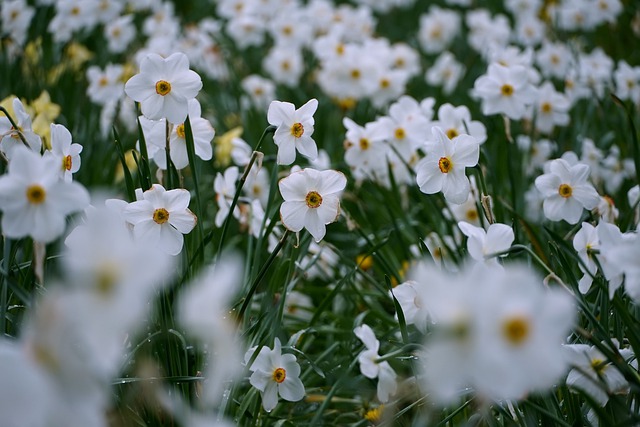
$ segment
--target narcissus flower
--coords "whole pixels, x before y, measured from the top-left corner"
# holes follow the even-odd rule
[[[63,182],[58,176],[60,166],[55,160],[42,157],[37,153],[21,146],[16,146],[12,153],[12,158],[8,166],[8,173],[0,178],[0,208],[3,212],[2,221],[2,230],[4,235],[9,238],[19,238],[30,236],[38,242],[49,243],[58,237],[64,232],[66,224],[65,218],[68,214],[84,209],[89,203],[89,194],[83,186],[74,182]]]
[[[78,171],[81,164],[80,153],[83,148],[80,144],[72,143],[72,137],[70,132],[65,126],[57,124],[51,124],[51,150],[45,151],[44,156],[53,158],[60,164],[59,171],[60,178],[68,182],[72,181],[72,174]]]
[[[545,216],[552,221],[564,220],[571,224],[576,224],[580,219],[584,208],[593,210],[599,203],[600,199],[596,190],[587,180],[590,170],[588,165],[579,163],[572,166],[565,159],[556,159],[550,162],[549,172],[536,178],[535,185],[544,197],[543,208]]]
[[[141,103],[141,109],[144,116],[152,120],[167,118],[171,123],[178,124],[183,123],[187,117],[189,100],[195,98],[202,87],[202,82],[198,74],[189,69],[189,61],[186,55],[182,53],[175,53],[165,59],[156,54],[148,54],[140,63],[140,73],[129,79],[125,85],[125,93],[134,100]]]
[[[364,324],[354,328],[354,334],[362,341],[366,348],[358,356],[361,371],[364,376],[371,379],[378,378],[377,393],[378,399],[383,403],[388,402],[390,395],[394,395],[397,390],[396,373],[387,361],[377,362],[380,358],[379,351],[379,341],[377,340],[373,331],[368,325]]]
[[[164,187],[155,183],[151,188],[143,193],[143,198],[128,205],[123,212],[124,219],[133,225],[133,233],[136,238],[145,239],[155,243],[170,255],[177,255],[182,250],[183,242],[183,234],[187,234],[195,227],[197,218],[188,208],[190,200],[190,195],[188,191],[183,189],[177,189],[166,191]]]
[[[13,102],[14,118],[17,122],[18,129],[14,128],[8,118],[4,116],[0,117],[0,150],[5,154],[7,158],[11,158],[13,149],[17,146],[24,145],[18,132],[21,132],[30,148],[35,151],[40,152],[42,144],[41,137],[32,131],[32,123],[30,115],[26,112],[22,103],[18,98],[14,98]]]
[[[460,135],[456,137],[455,143],[438,127],[432,127],[433,140],[427,142],[425,148],[427,155],[416,167],[416,179],[421,191],[427,194],[432,194],[442,191],[447,201],[458,204],[464,203],[468,198],[470,190],[470,183],[468,178],[465,174],[465,167],[474,167],[479,161],[479,144],[475,138],[469,135]]]
[[[313,115],[317,109],[318,103],[317,99],[312,99],[296,110],[294,105],[288,102],[272,101],[269,107],[267,115],[269,124],[277,127],[274,136],[274,142],[278,146],[277,163],[283,165],[289,165],[295,160],[296,154],[296,150],[309,159],[314,161],[318,154],[316,143],[311,137],[314,131],[314,120]]]
[[[280,213],[284,226],[291,231],[298,232],[305,228],[311,233],[317,243],[322,239],[326,232],[326,225],[336,221],[340,213],[339,196],[346,186],[346,178],[342,173],[332,170],[319,171],[308,168],[292,173],[287,177],[280,180],[278,185],[284,201],[281,206]]]
[[[301,400],[305,394],[304,386],[299,377],[301,369],[294,355],[290,354],[281,355],[281,343],[276,337],[273,350],[265,346],[260,349],[257,357],[249,368],[253,373],[250,378],[251,385],[255,387],[261,392],[263,408],[269,412],[274,409],[278,402],[278,394],[285,400],[295,402]],[[248,349],[245,355],[245,363],[249,362],[256,348]]]

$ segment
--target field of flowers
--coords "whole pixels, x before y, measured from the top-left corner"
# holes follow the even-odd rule
[[[174,426],[624,426],[640,425],[640,377],[636,355],[640,350],[640,189],[636,172],[640,167],[640,4],[635,0],[214,0],[1,0],[0,5],[0,200],[2,251],[0,262],[0,417],[1,427]]]

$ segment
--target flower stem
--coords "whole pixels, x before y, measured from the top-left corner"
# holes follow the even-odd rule
[[[238,316],[239,323],[241,323],[243,317],[251,301],[253,295],[257,289],[258,286],[266,274],[266,273],[278,254],[284,246],[290,234],[291,234],[289,230],[285,230],[284,234],[275,248],[258,273],[242,303],[241,307],[239,311]]]
[[[252,167],[259,155],[259,151],[264,139],[268,133],[273,133],[277,128],[274,126],[268,126],[264,131],[257,144],[253,152],[249,162],[246,166],[242,176],[241,177],[236,186],[236,190],[227,216],[223,225],[216,257],[216,262],[220,257],[222,252],[222,248],[230,220],[236,207],[243,187],[250,171],[251,171]]]

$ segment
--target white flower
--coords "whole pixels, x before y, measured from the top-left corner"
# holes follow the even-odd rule
[[[499,114],[504,114],[512,119],[520,119],[526,114],[526,106],[530,105],[536,100],[536,89],[529,83],[529,69],[521,65],[515,65],[508,68],[497,63],[489,64],[487,74],[481,76],[475,81],[473,90],[474,94],[482,99],[482,111],[484,115]]]
[[[33,150],[39,153],[41,149],[42,143],[40,136],[34,133],[32,129],[32,123],[30,115],[26,112],[20,100],[16,97],[13,101],[13,107],[15,115],[14,119],[19,129],[14,128],[8,118],[4,116],[0,117],[0,150],[5,154],[7,158],[11,159],[12,153],[15,147],[24,145],[17,131],[21,132],[27,142],[28,146]]]
[[[52,158],[45,158],[27,148],[18,146],[13,151],[13,155],[8,167],[8,173],[0,178],[0,208],[4,213],[2,217],[2,230],[5,236],[12,238],[19,238],[30,236],[38,242],[49,243],[58,237],[64,232],[66,224],[65,219],[67,215],[85,208],[89,203],[89,195],[86,189],[78,183],[61,181],[58,176],[60,165]]]
[[[140,103],[143,115],[152,120],[166,118],[172,123],[179,124],[185,121],[188,111],[188,101],[196,96],[202,87],[202,82],[198,74],[189,69],[189,62],[187,56],[182,53],[175,53],[165,59],[156,54],[148,54],[140,63],[140,73],[130,78],[125,85],[125,91],[128,96]]]
[[[317,243],[322,239],[326,232],[326,225],[336,221],[340,212],[339,196],[346,186],[346,177],[341,173],[333,170],[319,171],[308,168],[293,173],[279,181],[278,185],[284,201],[281,206],[280,211],[281,219],[285,227],[291,231],[298,232],[305,228],[310,232]]]
[[[422,332],[425,332],[426,328],[428,314],[426,310],[426,307],[422,300],[421,294],[418,289],[422,285],[414,280],[410,280],[395,287],[392,294],[397,300],[400,305],[407,325],[415,324],[416,328]]]
[[[569,373],[566,380],[566,384],[570,387],[579,389],[588,394],[601,406],[605,406],[609,399],[609,393],[624,391],[628,388],[628,384],[621,372],[612,364],[606,358],[596,347],[582,344],[564,345],[565,357],[574,368]],[[630,352],[622,350],[621,353],[626,360],[631,356]]]
[[[549,173],[536,177],[535,186],[544,196],[543,208],[545,216],[552,221],[558,221],[563,219],[569,223],[576,224],[582,215],[583,208],[592,209],[599,205],[600,198],[594,187],[587,180],[590,169],[587,165],[580,163],[571,166],[565,159],[554,159],[549,166]]]
[[[72,182],[72,174],[78,171],[81,165],[80,154],[83,148],[80,144],[75,143],[71,144],[72,138],[71,134],[64,125],[51,124],[51,150],[45,151],[44,157],[50,157],[60,164],[59,173],[60,178],[67,182]]]
[[[362,341],[367,350],[362,351],[358,356],[361,371],[364,376],[371,379],[378,378],[377,396],[381,403],[385,403],[389,400],[389,396],[394,394],[397,390],[396,373],[387,361],[377,362],[380,357],[379,352],[379,342],[376,338],[374,333],[368,325],[364,324],[354,329],[354,334]]]
[[[133,225],[134,236],[138,239],[145,239],[157,245],[170,255],[177,255],[182,250],[183,242],[183,234],[187,234],[195,227],[197,218],[188,208],[190,200],[190,195],[188,191],[183,189],[177,189],[166,191],[164,187],[155,183],[151,188],[143,193],[143,199],[131,203],[124,209],[123,217]]]
[[[277,127],[274,136],[274,142],[278,146],[277,163],[283,165],[289,165],[295,160],[296,154],[296,150],[309,159],[314,161],[318,154],[316,143],[311,137],[314,131],[314,120],[313,115],[317,109],[318,103],[317,99],[312,99],[296,110],[294,105],[288,102],[272,101],[269,107],[267,115],[269,124]]]
[[[450,140],[440,127],[432,127],[433,140],[427,142],[425,148],[427,154],[425,158],[420,161],[416,167],[416,179],[421,191],[427,194],[432,194],[442,191],[446,199],[453,203],[462,204],[467,200],[470,190],[470,183],[465,173],[465,167],[473,167],[478,163],[479,155],[479,145],[476,139],[469,135],[459,135],[456,139],[455,143]]]
[[[515,238],[513,230],[510,226],[503,224],[495,223],[490,225],[487,231],[479,227],[474,226],[464,221],[459,221],[458,226],[464,235],[468,236],[467,245],[467,249],[470,256],[476,261],[486,265],[497,266],[499,265],[496,257],[485,259],[485,256],[509,249]]]
[[[274,348],[272,350],[265,346],[261,348],[256,359],[249,368],[253,373],[250,378],[250,384],[261,392],[263,408],[269,412],[274,409],[278,402],[278,395],[288,401],[296,402],[302,399],[305,394],[304,386],[299,377],[300,373],[300,366],[296,361],[296,357],[291,354],[281,354],[281,343],[277,337],[274,342]],[[245,363],[249,362],[256,348],[248,349],[245,355]]]

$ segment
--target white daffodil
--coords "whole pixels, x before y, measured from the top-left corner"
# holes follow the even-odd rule
[[[188,191],[183,189],[177,189],[166,191],[164,187],[155,183],[150,189],[144,192],[142,199],[131,203],[124,209],[123,216],[133,227],[134,236],[139,239],[147,239],[162,248],[170,255],[177,255],[182,250],[183,242],[183,234],[187,234],[195,227],[197,218],[188,208],[190,200],[190,195]]]
[[[311,137],[314,130],[314,120],[313,115],[317,109],[318,103],[317,99],[312,99],[296,110],[294,105],[288,102],[272,101],[269,107],[267,115],[269,124],[277,127],[274,136],[274,142],[278,146],[277,163],[283,165],[288,165],[294,162],[296,155],[296,150],[309,159],[314,161],[318,154],[316,143]]]
[[[380,402],[384,403],[388,402],[390,396],[397,392],[396,373],[387,361],[377,362],[380,358],[379,351],[379,341],[377,340],[373,331],[368,325],[364,324],[354,328],[354,334],[362,341],[367,350],[362,351],[358,356],[361,371],[364,376],[371,379],[378,378],[377,392],[377,396]]]
[[[78,171],[81,164],[80,153],[83,148],[80,144],[72,143],[72,136],[68,129],[62,125],[55,124],[51,124],[51,150],[46,150],[43,157],[51,157],[60,164],[59,173],[60,178],[67,182],[72,182],[72,174]]]
[[[458,225],[463,234],[467,236],[467,249],[470,256],[476,261],[492,267],[500,267],[495,257],[488,259],[485,258],[486,256],[509,249],[515,238],[513,230],[510,226],[503,224],[495,223],[490,225],[487,231],[480,227],[474,226],[461,220]]]
[[[281,355],[281,343],[276,337],[273,350],[265,346],[260,349],[257,357],[251,365],[249,369],[253,372],[250,378],[250,384],[261,392],[263,408],[269,412],[274,409],[278,402],[278,395],[288,401],[295,402],[301,400],[305,394],[304,386],[299,377],[301,369],[294,355],[290,354]],[[245,356],[245,363],[249,362],[256,349],[255,347],[248,350]]]
[[[89,203],[89,194],[83,186],[74,182],[64,182],[58,177],[59,165],[53,158],[44,158],[39,154],[24,147],[18,146],[13,150],[12,158],[8,166],[8,173],[0,178],[0,208],[3,212],[2,221],[2,229],[5,236],[11,238],[19,238],[30,236],[38,242],[49,243],[58,237],[64,232],[66,224],[65,217],[71,213],[84,209]]]
[[[433,140],[426,142],[425,149],[428,155],[416,165],[416,179],[421,191],[427,194],[432,194],[442,191],[447,201],[458,204],[464,203],[468,198],[470,190],[470,183],[468,178],[465,174],[465,167],[474,167],[479,161],[479,144],[475,138],[469,135],[457,135],[455,143],[438,127],[432,127]]]
[[[590,169],[586,164],[579,163],[572,166],[565,159],[556,159],[550,162],[549,173],[536,177],[535,186],[542,194],[544,198],[543,209],[545,216],[552,221],[564,220],[571,224],[577,224],[582,214],[584,208],[593,210],[599,203],[600,199],[596,190],[587,180]]]
[[[8,118],[4,116],[0,117],[0,150],[4,153],[7,158],[11,158],[13,149],[17,146],[24,145],[18,132],[22,133],[29,147],[36,152],[40,152],[42,144],[41,137],[32,131],[32,121],[30,115],[25,111],[24,107],[19,99],[15,98],[13,101],[13,107],[15,115],[14,119],[17,121],[18,130],[14,128]]]
[[[143,115],[152,120],[158,120],[164,118],[175,124],[183,123],[187,117],[188,109],[188,101],[196,96],[202,87],[202,82],[198,74],[189,69],[189,61],[186,55],[182,53],[175,53],[165,59],[159,55],[152,53],[143,58],[140,65],[140,73],[130,78],[125,85],[125,93],[134,100],[141,103],[141,108]]]
[[[281,206],[280,211],[281,219],[285,227],[291,231],[298,232],[305,228],[311,233],[316,242],[321,241],[326,232],[326,225],[336,221],[340,212],[340,204],[339,197],[346,185],[346,178],[342,173],[333,170],[317,171],[311,168],[307,168],[293,173],[279,181],[278,185],[284,201]]]
[[[520,119],[526,114],[527,106],[533,104],[536,99],[537,93],[536,88],[529,82],[529,69],[522,65],[514,65],[510,67],[506,67],[497,63],[489,64],[487,74],[480,76],[474,83],[473,93],[482,100],[482,111],[484,115],[499,114],[504,114],[512,119]]]

